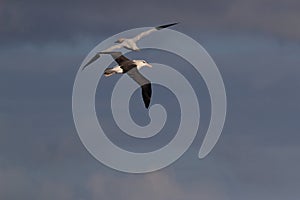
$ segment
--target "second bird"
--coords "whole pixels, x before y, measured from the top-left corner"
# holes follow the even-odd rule
[[[126,73],[135,81],[141,86],[142,91],[142,95],[145,107],[148,108],[150,104],[151,96],[152,95],[151,82],[141,74],[138,70],[145,66],[149,67],[153,67],[151,65],[144,60],[131,60],[126,57],[120,52],[101,52],[98,54],[110,54],[113,58],[118,64],[118,66],[111,68],[106,68],[104,72],[104,76],[108,77],[114,74],[122,74]]]
[[[139,40],[148,35],[159,30],[164,29],[171,26],[178,24],[179,23],[172,23],[170,24],[163,25],[156,27],[152,28],[139,34],[132,38],[120,38],[114,43],[119,43],[117,44],[112,46],[98,53],[91,59],[83,66],[82,70],[92,63],[100,57],[101,52],[109,52],[116,51],[116,49],[124,48],[135,51],[139,51],[140,50],[136,44]]]

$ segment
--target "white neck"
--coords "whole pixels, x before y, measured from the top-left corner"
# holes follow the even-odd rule
[[[144,66],[144,62],[143,64],[140,60],[133,60],[137,66],[137,69],[139,70]]]
[[[143,65],[141,66],[137,65],[137,69],[139,70],[143,67],[145,67]]]

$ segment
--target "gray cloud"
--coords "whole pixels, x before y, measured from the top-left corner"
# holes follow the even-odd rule
[[[20,42],[40,44],[47,42],[73,42],[78,39],[87,37],[96,38],[106,37],[114,33],[131,28],[147,26],[154,26],[173,21],[178,21],[183,23],[175,29],[182,30],[189,30],[196,33],[201,32],[249,32],[269,35],[280,38],[294,39],[298,40],[300,36],[300,31],[298,22],[300,5],[297,1],[293,0],[283,1],[260,0],[250,1],[246,0],[238,1],[231,0],[222,2],[218,1],[172,1],[142,2],[133,0],[123,3],[96,1],[91,3],[79,1],[67,2],[63,3],[59,1],[28,1],[24,2],[16,1],[1,1],[0,16],[0,27],[1,43],[13,43]]]

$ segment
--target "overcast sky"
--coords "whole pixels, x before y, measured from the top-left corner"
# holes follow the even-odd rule
[[[159,1],[63,1],[48,0],[42,1],[18,1],[0,0],[0,92],[0,199],[10,200],[21,199],[26,200],[39,199],[94,200],[98,199],[125,200],[151,199],[226,200],[298,200],[300,196],[300,137],[299,133],[300,101],[300,68],[300,0],[273,0],[181,1],[177,0]],[[136,175],[118,172],[105,166],[91,156],[81,142],[76,131],[72,115],[72,90],[76,74],[84,58],[101,41],[115,34],[133,28],[154,26],[177,21],[181,23],[171,28],[193,38],[203,46],[215,61],[222,75],[227,92],[228,110],[224,129],[219,141],[211,153],[203,161],[196,158],[209,118],[209,97],[203,81],[194,77],[190,71],[191,84],[199,85],[197,96],[203,100],[201,111],[204,112],[198,135],[190,149],[177,161],[165,169],[152,173]],[[101,123],[112,131],[111,138],[118,142],[118,130],[102,103],[107,100],[98,91],[96,98],[97,110],[104,110],[105,119]],[[166,62],[175,56],[145,50],[144,55],[151,60]],[[147,114],[137,111],[143,107],[130,106],[136,123],[147,124]],[[161,102],[168,110],[168,103],[173,96],[166,89],[157,87],[157,94],[161,94]],[[184,67],[185,62],[179,59],[169,64],[177,68]],[[127,148],[133,149],[134,145],[126,141]],[[139,102],[138,92],[132,98]],[[142,55],[140,52],[127,55],[133,56]],[[172,122],[166,130],[172,130]],[[178,116],[174,114],[173,120],[178,120]],[[132,141],[141,149],[138,142]],[[118,78],[111,78],[112,82]]]

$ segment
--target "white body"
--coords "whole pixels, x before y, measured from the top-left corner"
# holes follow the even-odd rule
[[[137,45],[136,42],[140,40],[142,38],[148,35],[153,32],[157,31],[157,29],[155,28],[153,28],[149,30],[141,33],[136,36],[132,38],[120,38],[116,41],[117,45],[112,46],[102,52],[108,52],[112,51],[116,49],[125,48],[129,50],[137,51],[140,50]]]
[[[103,74],[106,76],[110,76],[116,73],[119,74],[120,74],[124,73],[123,68],[122,70],[121,66],[117,65],[119,66],[116,66],[112,68],[108,68],[108,69],[107,73]],[[133,62],[137,65],[137,69],[139,70],[143,67],[145,66],[150,67],[152,67],[152,65],[151,65],[145,61],[143,60],[133,60]]]

